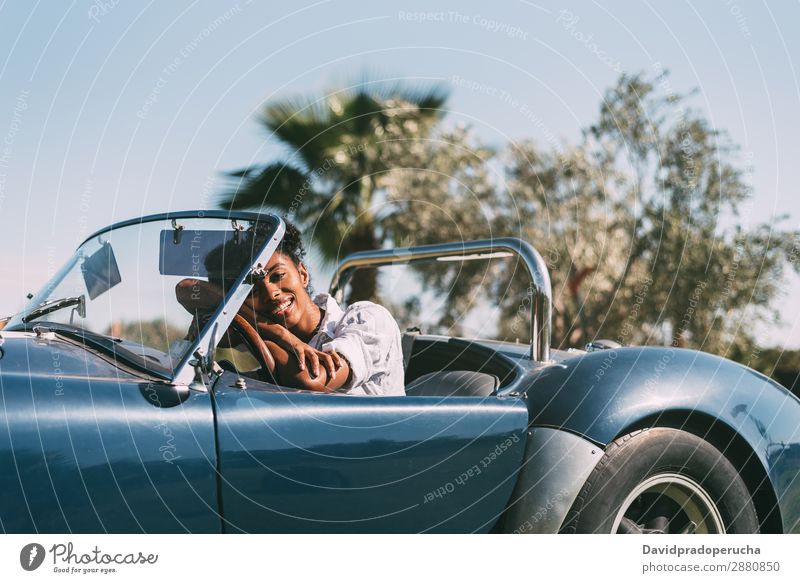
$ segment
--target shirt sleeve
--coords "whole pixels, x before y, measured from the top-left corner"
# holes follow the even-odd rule
[[[399,340],[399,329],[394,319],[388,311],[380,305],[369,302],[357,302],[348,307],[335,329],[333,339],[323,344],[321,348],[324,352],[334,350],[345,358],[349,363],[351,380],[347,388],[354,388],[370,379],[380,386],[383,376],[389,373],[393,352],[393,344]]]

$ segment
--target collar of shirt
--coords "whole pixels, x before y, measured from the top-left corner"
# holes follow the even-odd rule
[[[311,339],[308,344],[316,348],[320,346],[325,342],[334,338],[336,327],[344,314],[344,312],[334,298],[326,293],[321,293],[312,298],[315,304],[325,311],[325,315],[317,333]]]

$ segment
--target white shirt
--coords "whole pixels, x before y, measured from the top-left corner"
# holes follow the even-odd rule
[[[318,332],[311,339],[308,344],[314,348],[326,352],[334,350],[348,361],[350,367],[351,381],[345,393],[352,395],[405,395],[403,361],[400,330],[390,312],[380,305],[367,301],[356,302],[343,310],[331,296],[323,293],[316,296],[313,300],[325,313]]]

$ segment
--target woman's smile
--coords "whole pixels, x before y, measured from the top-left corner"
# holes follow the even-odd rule
[[[289,297],[282,300],[278,303],[273,302],[271,306],[272,311],[271,312],[271,317],[281,317],[285,318],[292,310],[295,304],[294,297]]]

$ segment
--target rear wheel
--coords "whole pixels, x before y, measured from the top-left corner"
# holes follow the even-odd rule
[[[665,428],[653,428],[628,434],[612,443],[588,479],[570,511],[562,532],[596,533],[754,533],[759,531],[758,519],[749,491],[736,470],[723,454],[709,443],[688,432]]]

